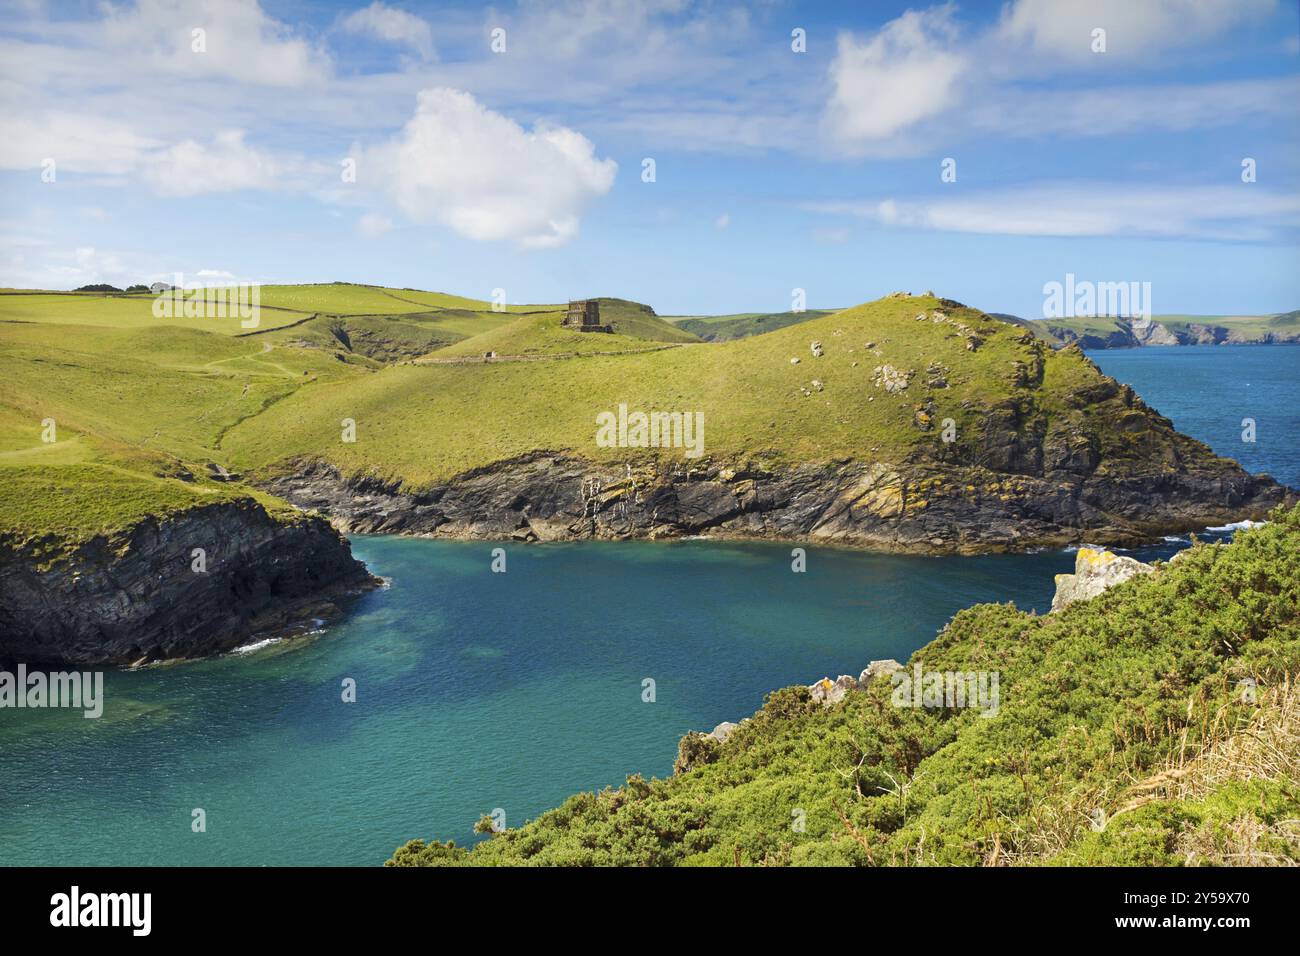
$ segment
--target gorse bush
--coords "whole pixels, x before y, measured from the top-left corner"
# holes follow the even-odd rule
[[[980,605],[961,612],[911,660],[928,670],[997,671],[1001,680],[997,716],[982,717],[977,709],[918,709],[894,706],[888,679],[824,709],[803,686],[779,690],[721,745],[683,747],[692,769],[663,780],[630,779],[623,788],[579,794],[521,827],[496,834],[471,850],[417,839],[397,850],[389,865],[910,865],[1300,863],[1300,783],[1297,779],[1295,676],[1300,672],[1300,508],[1277,510],[1266,527],[1241,533],[1231,545],[1196,545],[1168,564],[1054,615],[1032,615],[1008,605]]]

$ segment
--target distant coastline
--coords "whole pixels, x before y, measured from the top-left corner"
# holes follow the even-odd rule
[[[1300,309],[1292,312],[1258,316],[1155,315],[1150,318],[1079,317],[1064,319],[1027,320],[1010,314],[989,313],[1000,319],[1029,328],[1056,348],[1076,343],[1085,350],[1196,345],[1261,345],[1300,344]]]

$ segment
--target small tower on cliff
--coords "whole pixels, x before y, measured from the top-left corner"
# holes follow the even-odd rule
[[[600,319],[599,300],[569,300],[566,316],[562,323],[562,327],[582,332],[596,332],[613,333],[613,328],[609,325],[602,325]]]

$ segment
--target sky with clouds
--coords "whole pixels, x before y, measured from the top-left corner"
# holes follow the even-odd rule
[[[1041,315],[1044,282],[1078,279],[1151,282],[1154,312],[1218,314],[1286,311],[1300,306],[1300,10],[1285,0],[1025,0],[962,4],[725,2],[721,0],[526,0],[501,4],[282,0],[0,0],[0,286],[52,288],[161,279],[368,282],[538,303],[607,294],[646,301],[663,314],[782,311],[803,288],[810,308],[847,306],[902,289],[935,292],[989,310]]]

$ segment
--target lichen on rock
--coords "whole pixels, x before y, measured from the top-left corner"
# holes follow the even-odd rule
[[[1088,600],[1100,594],[1108,588],[1141,574],[1150,574],[1155,570],[1151,565],[1107,551],[1084,547],[1078,550],[1074,574],[1058,574],[1055,579],[1056,592],[1050,609],[1054,614],[1075,601]]]

